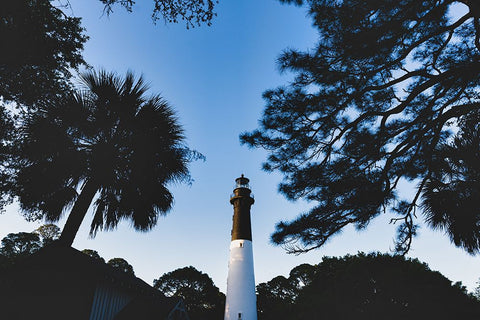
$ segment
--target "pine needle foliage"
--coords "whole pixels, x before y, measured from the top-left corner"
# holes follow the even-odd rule
[[[269,155],[264,165],[265,170],[282,172],[284,179],[279,188],[288,199],[306,199],[314,204],[313,208],[292,221],[281,221],[272,236],[274,244],[284,245],[290,253],[300,253],[319,248],[349,225],[363,230],[375,217],[386,213],[391,215],[391,222],[397,225],[396,251],[402,254],[408,252],[418,227],[422,197],[434,173],[437,148],[452,140],[459,123],[480,108],[480,6],[478,1],[428,0],[424,1],[410,0],[313,0],[309,1],[282,1],[308,6],[313,25],[318,31],[318,43],[310,51],[285,50],[278,60],[279,68],[296,76],[291,84],[264,92],[266,104],[258,129],[241,135],[242,143],[269,151]],[[446,227],[455,244],[465,248],[469,252],[477,252],[480,248],[478,240],[469,243],[456,239],[456,231],[478,233],[474,223],[469,231]],[[413,196],[401,196],[398,186],[403,181],[411,181],[415,189]],[[476,212],[455,212],[473,221],[478,221]],[[426,221],[435,222],[427,212]],[[480,207],[480,198],[476,197],[476,208]]]

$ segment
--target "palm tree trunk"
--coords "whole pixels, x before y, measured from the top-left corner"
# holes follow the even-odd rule
[[[69,247],[73,244],[74,239],[85,216],[88,209],[98,189],[98,185],[92,180],[87,180],[82,189],[80,194],[77,199],[69,215],[60,237],[59,239],[59,243],[64,246]]]

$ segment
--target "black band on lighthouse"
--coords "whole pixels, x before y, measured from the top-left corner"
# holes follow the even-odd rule
[[[230,202],[234,207],[233,223],[231,235],[232,236],[231,241],[240,239],[252,241],[251,227],[250,208],[254,201],[253,197],[251,197],[251,191],[248,187],[248,182],[249,180],[242,175],[240,178],[236,179],[237,184],[237,188],[234,189]]]

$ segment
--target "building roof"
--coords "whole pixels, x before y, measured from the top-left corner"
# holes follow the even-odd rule
[[[122,314],[119,319],[153,319],[149,315],[155,315],[155,319],[166,319],[169,313],[180,301],[176,298],[168,298],[139,278],[116,269],[73,248],[55,245],[51,245],[39,251],[0,275],[0,318],[11,319],[43,318],[56,319],[107,319]],[[128,317],[136,311],[138,316]]]

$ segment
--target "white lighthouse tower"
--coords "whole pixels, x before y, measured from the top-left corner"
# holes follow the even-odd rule
[[[231,197],[230,202],[234,207],[233,223],[231,237],[229,267],[227,282],[227,290],[225,312],[224,320],[257,320],[256,296],[255,291],[254,271],[251,228],[250,207],[254,202],[249,185],[249,179],[245,178],[242,173],[241,177],[236,179],[236,186]]]

